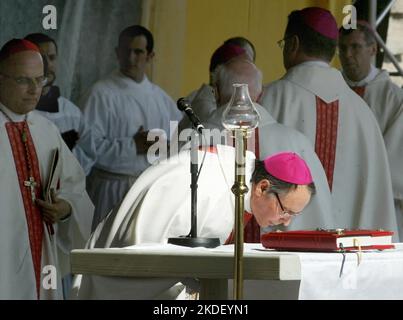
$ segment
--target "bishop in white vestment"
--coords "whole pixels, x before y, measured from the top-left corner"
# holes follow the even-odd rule
[[[301,131],[311,142],[325,170],[332,195],[332,205],[336,226],[340,228],[358,228],[383,229],[395,231],[394,239],[398,240],[396,217],[394,211],[392,184],[387,156],[381,132],[374,116],[366,105],[346,84],[340,72],[327,65],[335,53],[338,35],[337,23],[331,13],[321,8],[307,8],[290,14],[284,40],[283,58],[287,72],[284,77],[265,87],[261,103],[271,115],[281,123]],[[309,37],[311,38],[309,48],[303,41]]]
[[[69,253],[74,248],[82,248],[89,236],[93,210],[93,206],[85,190],[85,176],[78,162],[63,141],[57,128],[48,120],[32,111],[38,101],[44,80],[42,60],[37,47],[28,41],[13,39],[2,48],[0,55],[0,192],[2,199],[0,223],[0,299],[63,299],[61,278],[70,272]],[[51,196],[53,203],[44,200],[45,196],[44,192],[51,175],[52,156],[57,149],[59,155],[52,186],[56,192]]]
[[[121,205],[110,213],[98,226],[88,242],[88,248],[109,247],[122,247],[138,244],[166,243],[169,238],[187,235],[190,229],[191,196],[190,187],[190,174],[185,173],[189,171],[190,151],[182,151],[177,155],[149,168],[140,176],[124,198]],[[231,188],[234,182],[235,162],[235,148],[218,144],[214,152],[208,151],[198,180],[197,224],[199,237],[218,237],[222,244],[230,242],[234,221],[235,200]],[[260,241],[260,232],[255,236],[255,224],[263,226],[283,224],[289,225],[294,213],[283,214],[280,204],[268,189],[265,194],[260,193],[257,198],[256,193],[264,178],[254,178],[260,182],[251,182],[252,174],[256,169],[254,154],[248,151],[245,166],[245,180],[249,190],[245,197],[245,240]],[[76,278],[76,286],[79,298],[113,298],[113,294],[133,299],[148,299],[156,296],[180,280],[167,280],[148,279],[111,281],[102,277],[84,275]],[[275,177],[279,177],[266,164],[269,160],[284,156],[298,159],[302,166],[295,170],[285,170],[284,174],[290,176],[300,172],[304,181],[294,190],[283,195],[282,205],[292,212],[302,212],[312,196],[307,197],[296,207],[291,194],[295,192],[300,193],[312,179],[310,171],[304,161],[295,154],[286,152],[274,155],[264,160],[266,172],[270,172]],[[122,283],[124,291],[119,293],[112,290],[119,287],[118,283]],[[200,164],[204,155],[203,151],[197,151]],[[289,164],[295,160],[286,160]]]
[[[332,212],[332,203],[329,188],[324,170],[310,142],[301,132],[277,123],[263,107],[255,102],[255,106],[260,116],[259,125],[248,141],[248,149],[254,152],[257,158],[261,159],[281,151],[293,151],[300,155],[308,164],[311,170],[316,187],[316,195],[305,209],[303,215],[294,219],[287,229],[293,230],[300,229],[335,228]],[[233,139],[229,138],[230,134],[225,130],[222,124],[222,115],[231,97],[234,83],[248,83],[250,97],[254,102],[262,93],[262,75],[255,65],[249,61],[237,59],[219,67],[214,76],[218,102],[221,105],[217,108],[216,98],[213,94],[214,89],[209,90],[208,87],[203,87],[200,95],[195,97],[191,106],[201,114],[195,112],[207,129],[204,134],[206,138],[201,141],[210,145],[223,144],[233,145]]]

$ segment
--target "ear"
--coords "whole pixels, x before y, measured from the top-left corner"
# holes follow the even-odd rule
[[[370,45],[370,54],[371,56],[375,56],[377,54],[377,50],[378,48],[376,43],[374,43]]]
[[[154,58],[155,54],[156,53],[152,51],[152,53],[151,51],[148,55],[147,53],[147,62],[149,62]]]
[[[298,52],[300,45],[300,41],[297,35],[295,35],[291,37],[289,41],[290,45],[289,46],[289,51],[292,52]]]
[[[267,179],[262,179],[256,184],[255,191],[254,191],[256,196],[260,197],[264,195],[270,188],[271,184],[269,180]]]

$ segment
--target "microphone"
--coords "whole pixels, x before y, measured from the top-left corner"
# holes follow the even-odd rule
[[[189,101],[188,101],[184,98],[180,98],[177,102],[177,106],[179,110],[185,112],[185,113],[191,122],[196,131],[202,134],[202,130],[204,129],[204,126],[202,125],[200,120],[194,112]]]

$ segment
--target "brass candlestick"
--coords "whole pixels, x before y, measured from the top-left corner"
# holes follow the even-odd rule
[[[235,174],[235,182],[231,189],[235,196],[235,248],[234,277],[233,296],[235,300],[239,300],[243,298],[243,255],[244,233],[243,229],[244,203],[244,198],[248,191],[245,179],[245,170],[246,150],[248,134],[246,130],[235,130],[234,132],[236,149]]]
[[[233,296],[235,300],[243,299],[243,254],[244,232],[243,224],[244,210],[244,197],[248,192],[248,188],[246,184],[245,171],[246,153],[247,139],[251,131],[257,127],[260,117],[250,98],[247,84],[234,84],[234,91],[230,101],[223,114],[222,123],[225,128],[233,132],[235,139],[235,182],[231,189],[235,196],[235,225],[234,230],[235,234],[234,253],[234,281]]]

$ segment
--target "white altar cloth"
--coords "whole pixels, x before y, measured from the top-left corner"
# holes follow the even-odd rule
[[[381,251],[373,251],[363,252],[358,265],[358,253],[347,253],[342,274],[340,275],[343,257],[341,253],[285,252],[281,252],[264,249],[261,244],[244,244],[244,256],[259,258],[260,268],[256,264],[259,274],[255,277],[248,266],[247,278],[254,280],[245,280],[244,287],[244,299],[274,299],[327,300],[340,299],[344,300],[391,299],[403,299],[403,244],[396,244],[396,249]],[[123,248],[125,252],[145,253],[157,257],[162,254],[171,253],[181,255],[194,254],[201,257],[212,257],[203,261],[213,266],[218,257],[230,255],[233,251],[233,245],[219,247],[214,249],[192,248],[158,244],[160,245],[140,245]],[[91,277],[97,288],[105,290],[105,298],[99,290],[96,296],[97,300],[101,298],[127,299],[130,295],[131,283],[139,282],[140,278],[124,277],[113,271],[114,276],[104,276],[92,267],[86,269],[86,273],[96,275]],[[267,256],[267,261],[275,257],[291,259],[282,261],[279,271],[279,280],[263,280],[277,278],[264,275],[264,262]],[[180,280],[175,273],[168,272],[170,280],[166,279],[166,285],[173,284]],[[76,257],[82,254],[90,250],[76,250]],[[227,297],[232,298],[231,279]],[[121,249],[97,249],[111,251],[122,251]],[[273,273],[273,269],[268,267],[267,273]],[[73,271],[76,266],[73,258]],[[295,263],[298,256],[300,264]],[[123,290],[117,290],[121,285]],[[139,287],[134,284],[133,289]],[[137,294],[131,294],[134,298]],[[224,274],[222,270],[218,271]],[[216,279],[220,277],[211,277]],[[81,269],[83,265],[81,261]]]

